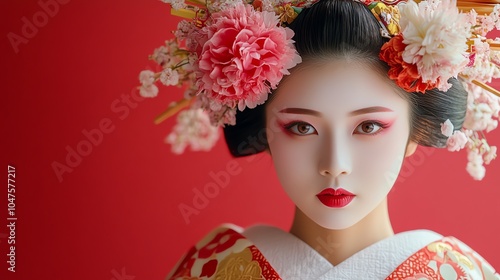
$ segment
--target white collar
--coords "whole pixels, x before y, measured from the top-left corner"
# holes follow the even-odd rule
[[[434,232],[427,230],[417,230],[402,232],[373,244],[355,254],[335,267],[315,250],[295,236],[276,227],[264,225],[257,225],[246,229],[241,233],[255,245],[283,279],[361,279],[384,279],[388,276],[405,260],[423,247],[444,237]]]

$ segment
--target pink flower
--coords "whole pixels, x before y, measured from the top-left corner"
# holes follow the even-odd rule
[[[479,165],[482,165],[483,163],[483,159],[481,155],[477,149],[473,149],[468,152],[468,156],[467,157],[469,162]]]
[[[484,162],[485,164],[489,164],[491,161],[492,160],[496,158],[497,147],[495,146],[491,146],[489,150],[489,151],[484,154]]]
[[[275,89],[283,76],[289,74],[288,70],[302,61],[294,48],[291,39],[294,33],[288,28],[278,27],[279,21],[274,13],[265,11],[261,12],[255,11],[252,6],[238,3],[234,7],[211,14],[211,21],[203,30],[209,39],[204,44],[200,55],[199,66],[202,76],[196,83],[203,92],[210,98],[221,104],[242,110],[246,107],[252,108],[265,102],[271,89]]]
[[[190,99],[197,95],[197,90],[194,88],[188,88],[184,93],[184,98],[186,99]]]
[[[464,121],[464,126],[468,129],[474,130],[478,131],[487,129],[488,125],[492,119],[493,111],[489,104],[485,103],[473,103],[468,105],[465,122]],[[494,124],[490,124],[491,129]]]
[[[171,59],[169,55],[168,54],[168,49],[164,46],[160,46],[160,47],[155,49],[153,55],[150,57],[154,60],[160,65],[162,65],[169,62]]]
[[[162,2],[170,4],[173,10],[177,10],[182,9],[186,7],[186,3],[185,5],[184,0],[162,0]]]
[[[468,162],[466,168],[467,172],[476,180],[481,180],[484,178],[485,174],[486,171],[484,166],[482,164],[480,165],[472,162]]]
[[[484,166],[483,165],[483,159],[477,148],[475,149],[469,150],[468,155],[468,161],[466,168],[467,172],[476,180],[481,180],[484,178],[486,170]]]
[[[453,135],[448,138],[447,143],[447,149],[450,151],[458,151],[464,148],[468,141],[468,139],[466,135],[461,131],[458,130],[453,133]]]
[[[454,128],[454,127],[450,120],[448,119],[443,123],[441,125],[441,130],[442,134],[448,137],[452,136]]]
[[[188,57],[188,63],[192,66],[196,65],[195,64],[198,60],[198,58],[196,53],[190,53]]]
[[[236,108],[230,108],[226,106],[225,106],[218,110],[212,110],[207,113],[209,113],[210,121],[212,125],[223,126],[226,124],[231,125],[235,125],[236,123]]]
[[[498,121],[496,120],[490,120],[487,125],[486,130],[486,132],[491,132],[491,131],[496,129],[498,125]]]
[[[172,85],[177,85],[179,82],[179,75],[177,71],[170,68],[165,68],[161,73],[160,78],[159,78],[162,83],[167,86]]]
[[[144,70],[140,72],[139,79],[143,87],[147,87],[151,85],[155,82],[155,76],[154,78],[155,73],[149,70]]]
[[[210,99],[203,95],[198,95],[193,105],[194,108],[200,108],[204,110],[209,115],[210,123],[214,126],[224,126],[225,124],[234,125],[236,124],[236,108],[232,108],[225,105],[222,105]]]
[[[483,29],[481,35],[486,36],[487,33],[492,30],[495,26],[494,18],[489,16],[485,16],[484,18],[483,16],[481,23]]]
[[[478,16],[477,12],[473,9],[466,13],[465,15],[465,19],[467,23],[471,26],[473,26],[477,24],[477,16]]]
[[[219,138],[218,127],[212,126],[208,115],[201,109],[187,109],[189,110],[184,110],[178,114],[177,123],[172,132],[167,137],[165,141],[172,145],[172,152],[178,154],[182,154],[186,147],[190,146],[192,151],[209,151],[215,144]]]
[[[179,37],[180,36],[175,36],[179,39],[186,38],[184,37],[194,31],[195,27],[194,23],[192,21],[182,20],[178,23],[177,30],[177,31],[181,32],[182,35]]]
[[[157,96],[159,90],[157,86],[153,84],[152,84],[148,86],[141,86],[140,89],[140,95],[143,97],[151,98]]]
[[[495,27],[497,30],[500,29],[500,6],[495,4],[493,12],[490,15],[490,16],[493,20],[495,23]]]

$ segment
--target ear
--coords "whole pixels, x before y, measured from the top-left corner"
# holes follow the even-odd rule
[[[405,157],[409,157],[409,156],[413,155],[413,154],[416,150],[418,146],[419,145],[415,142],[411,140],[409,140],[407,145],[405,153]]]

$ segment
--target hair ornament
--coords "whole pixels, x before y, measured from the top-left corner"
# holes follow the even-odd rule
[[[287,27],[304,10],[319,0],[161,0],[171,6],[171,13],[182,18],[173,32],[174,38],[168,40],[149,57],[159,65],[159,71],[144,70],[139,74],[141,96],[156,97],[159,91],[157,84],[185,88],[184,96],[180,101],[171,103],[165,111],[154,120],[157,124],[177,113],[177,123],[165,141],[171,144],[173,153],[180,154],[188,147],[194,150],[209,150],[217,141],[220,126],[234,125],[237,110],[251,109],[265,102],[284,76],[289,74],[289,70],[302,61],[293,44],[293,31]],[[500,5],[480,6],[481,15],[475,11],[469,2],[457,5],[456,0],[427,0],[416,2],[412,0],[357,0],[365,5],[379,22],[381,35],[389,39],[382,47],[379,57],[389,65],[388,77],[400,87],[411,94],[425,94],[426,90],[436,89],[445,92],[450,88],[449,79],[453,77],[460,79],[469,93],[467,112],[463,127],[455,131],[449,119],[442,124],[442,133],[448,137],[446,148],[451,151],[467,148],[469,161],[466,169],[474,179],[481,180],[484,175],[484,166],[496,157],[496,147],[487,144],[485,134],[498,126],[500,107],[500,92],[486,84],[494,78],[500,77],[500,40],[486,39],[487,32],[500,28]]]
[[[449,151],[458,151],[464,148],[468,141],[468,139],[466,135],[460,130],[454,130],[454,126],[453,125],[449,119],[448,118],[445,122],[441,124],[441,133],[447,137],[448,137],[447,141],[446,146]]]
[[[400,33],[400,27],[399,22],[400,18],[400,14],[399,10],[395,5],[402,0],[392,1],[377,1],[368,0],[362,1],[371,11],[372,13],[378,21],[380,25],[381,36],[389,39],[396,35]]]

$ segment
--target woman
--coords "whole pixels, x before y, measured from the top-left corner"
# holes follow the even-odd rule
[[[488,263],[459,240],[430,231],[420,230],[394,234],[387,210],[387,196],[395,182],[404,158],[411,155],[418,145],[453,149],[465,147],[467,137],[459,132],[463,125],[467,108],[467,92],[456,78],[436,79],[432,82],[422,78],[410,80],[394,73],[390,50],[398,47],[397,43],[385,44],[398,33],[398,14],[384,5],[346,0],[322,0],[310,5],[306,2],[296,17],[287,12],[286,25],[292,30],[294,45],[301,62],[289,50],[283,51],[291,62],[279,71],[284,74],[291,73],[276,83],[266,75],[265,84],[273,93],[268,96],[247,96],[243,99],[230,99],[239,94],[236,83],[244,79],[243,92],[255,90],[262,92],[259,84],[252,85],[243,73],[232,82],[225,80],[234,76],[231,71],[209,63],[228,55],[228,50],[216,43],[200,40],[193,42],[189,48],[198,55],[203,94],[200,99],[213,97],[218,103],[206,102],[197,106],[211,110],[212,123],[233,123],[224,127],[225,138],[232,155],[239,157],[267,151],[271,156],[282,187],[297,207],[290,232],[267,226],[256,226],[245,229],[230,225],[215,229],[188,252],[166,279],[500,279]],[[235,18],[241,16],[250,22],[254,19],[241,11],[223,15],[216,28],[201,30],[212,39]],[[255,41],[248,34],[238,47],[243,62],[246,54],[259,63],[268,59],[266,52],[246,52]],[[253,74],[266,68],[280,63],[276,61],[255,68]],[[455,64],[467,64],[465,56]],[[258,9],[262,3],[254,3],[252,9]],[[214,97],[214,93],[224,93],[224,97]],[[145,92],[153,89],[146,83]],[[187,27],[185,34],[194,34]],[[248,143],[250,138],[259,140]],[[220,9],[233,9],[229,6]]]

